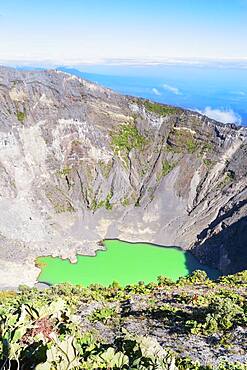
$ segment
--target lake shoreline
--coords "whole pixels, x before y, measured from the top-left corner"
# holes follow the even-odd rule
[[[117,239],[105,239],[104,241],[100,241],[99,245],[105,249],[96,250],[94,256],[90,255],[85,255],[77,254],[77,262],[73,262],[68,258],[64,258],[52,256],[45,256],[39,257],[35,260],[36,266],[40,267],[40,272],[37,278],[36,283],[40,282],[44,282],[50,284],[54,284],[50,281],[44,279],[43,274],[43,270],[49,268],[44,260],[49,261],[48,263],[55,265],[60,262],[62,266],[63,261],[67,261],[69,264],[64,264],[64,268],[69,268],[72,274],[72,267],[68,265],[78,266],[74,268],[79,269],[79,264],[82,263],[81,259],[87,260],[89,256],[90,257],[95,257],[99,256],[107,261],[108,255],[103,254],[98,252],[109,252],[110,247],[108,243],[117,243],[119,244],[118,248],[123,247],[132,248],[130,247],[134,246],[138,247],[135,249],[136,257],[135,257],[138,262],[143,253],[143,248],[149,249],[153,252],[155,250],[159,250],[159,254],[161,250],[162,250],[169,254],[172,251],[178,253],[183,260],[184,265],[187,269],[181,276],[185,276],[192,272],[192,271],[196,269],[190,270],[188,261],[190,261],[190,265],[192,260],[194,265],[196,264],[204,270],[213,271],[209,266],[202,265],[192,254],[191,252],[185,251],[179,247],[175,247],[163,246],[159,244],[134,242],[128,242],[115,238]],[[101,284],[101,281],[92,281],[91,283]],[[152,281],[157,279],[158,274],[152,278]],[[163,272],[158,275],[166,275],[165,271],[161,271]],[[151,268],[155,268],[155,266],[149,267],[148,265],[147,270]],[[123,253],[119,248],[118,253],[119,254]],[[40,265],[40,261],[38,261],[39,258],[43,258]],[[176,261],[171,260],[170,265]],[[138,278],[137,280],[132,282],[133,283],[138,282]],[[60,283],[66,282],[61,280],[61,282],[55,282]],[[140,255],[140,250],[142,247],[142,252]],[[174,270],[176,270],[176,265],[174,265]],[[175,280],[177,280],[180,276],[177,276]],[[129,252],[133,251],[135,250],[130,249]],[[217,276],[220,274],[217,270]],[[84,285],[84,282],[78,283]],[[109,284],[115,280],[112,280]],[[120,280],[122,279],[121,275]],[[119,279],[116,279],[117,282]],[[91,258],[88,260],[92,260]],[[148,270],[147,276],[149,272]]]

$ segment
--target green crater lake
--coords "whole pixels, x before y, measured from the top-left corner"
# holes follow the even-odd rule
[[[161,275],[168,277],[175,281],[180,277],[185,276],[197,269],[205,270],[210,278],[215,278],[220,274],[216,271],[200,263],[191,253],[183,251],[177,248],[167,248],[145,243],[132,243],[116,240],[107,240],[103,242],[106,247],[106,251],[97,251],[96,257],[79,255],[77,263],[71,264],[69,260],[64,260],[57,257],[41,257],[36,260],[41,267],[41,272],[37,281],[52,284],[66,283],[79,284],[86,286],[97,283],[106,286],[110,285],[113,281],[117,281],[123,286],[141,281],[148,283],[152,281],[156,281],[158,276]]]

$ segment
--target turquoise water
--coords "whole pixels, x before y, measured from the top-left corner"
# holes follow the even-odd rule
[[[148,283],[156,280],[159,275],[163,275],[168,277],[175,281],[181,276],[185,276],[197,269],[202,269],[207,271],[209,276],[213,278],[217,276],[217,272],[200,264],[198,260],[189,253],[176,248],[167,248],[145,243],[135,243],[135,244],[117,240],[106,240],[104,243],[106,247],[106,251],[98,251],[96,257],[86,256],[78,256],[78,262],[72,265],[68,260],[64,260],[60,258],[46,257],[40,257],[38,260],[42,270],[38,280],[41,282],[46,282],[51,284],[55,284],[68,282],[74,284],[81,284],[87,286],[93,283],[97,283],[106,286],[116,281],[123,285],[132,284],[141,281]]]

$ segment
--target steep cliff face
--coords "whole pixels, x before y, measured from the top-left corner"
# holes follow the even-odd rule
[[[22,72],[2,67],[0,73],[0,250],[1,284],[5,286],[35,281],[37,269],[32,266],[35,256],[52,254],[74,259],[77,253],[94,254],[100,247],[98,242],[105,238],[117,238],[129,241],[146,241],[168,246],[179,246],[185,249],[192,249],[201,260],[221,269],[225,273],[237,271],[247,267],[246,223],[247,211],[247,129],[231,125],[223,125],[197,113],[118,94],[85,80],[58,71]]]

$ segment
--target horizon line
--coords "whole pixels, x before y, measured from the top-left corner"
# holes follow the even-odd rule
[[[213,65],[218,64],[219,67],[228,66],[229,65],[247,68],[247,55],[242,57],[223,57],[219,58],[205,57],[158,57],[152,58],[148,57],[144,58],[91,58],[86,59],[80,58],[63,59],[63,58],[54,59],[50,58],[27,58],[23,57],[15,58],[0,58],[0,64],[5,65],[20,66],[18,65],[29,66],[37,66],[37,65],[57,67],[58,66],[70,66],[97,65],[122,66],[138,66],[140,67],[170,65],[187,65],[196,66]]]

